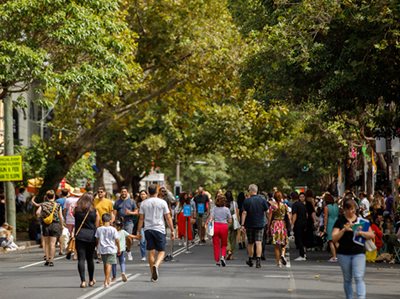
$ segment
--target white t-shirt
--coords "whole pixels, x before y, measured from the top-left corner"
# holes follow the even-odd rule
[[[66,209],[66,216],[65,223],[67,224],[74,225],[75,223],[75,219],[73,215],[74,210],[76,206],[76,204],[79,198],[77,197],[68,197],[65,202],[64,208]]]
[[[117,253],[118,249],[116,245],[115,240],[118,239],[119,241],[120,236],[118,232],[114,227],[110,226],[102,226],[97,228],[95,236],[99,241],[99,244],[98,249],[100,254],[112,254]]]
[[[144,214],[144,230],[154,230],[165,234],[165,226],[164,215],[170,212],[166,201],[159,198],[154,197],[147,199],[141,203],[139,214]]]
[[[368,215],[370,208],[370,204],[367,198],[364,197],[361,201],[360,205],[363,210],[363,217],[366,217]]]

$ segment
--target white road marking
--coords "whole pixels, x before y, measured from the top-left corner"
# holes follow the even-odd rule
[[[289,279],[290,277],[290,275],[264,275],[264,278],[277,278],[281,279],[284,278]]]
[[[46,261],[42,261],[34,263],[24,266],[18,268],[20,269],[24,269],[37,265],[46,263],[44,262]],[[61,256],[63,257],[58,257],[53,259],[54,261],[59,260],[64,258],[66,257]]]
[[[100,287],[98,287],[86,294],[82,296],[77,298],[78,299],[85,299],[90,297],[93,296],[95,296],[90,299],[97,299],[102,297],[110,292],[115,289],[124,284],[126,283],[124,282],[122,282],[121,278],[119,278],[116,283],[115,283],[107,289],[102,286]],[[132,276],[132,274],[129,274],[127,275],[128,281],[133,280],[140,276],[141,274],[139,273]]]

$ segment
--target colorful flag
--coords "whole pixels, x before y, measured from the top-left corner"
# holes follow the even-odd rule
[[[371,161],[371,157],[368,155],[367,150],[367,146],[365,142],[364,142],[362,146],[362,152],[364,156],[367,160],[368,162]]]
[[[374,175],[377,173],[377,166],[375,160],[375,154],[373,149],[371,147],[372,152],[371,155],[372,171]]]

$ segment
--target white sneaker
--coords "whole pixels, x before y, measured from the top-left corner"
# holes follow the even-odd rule
[[[142,261],[146,261],[146,257],[142,257],[141,260]]]
[[[294,258],[294,261],[306,261],[306,258],[304,257],[299,256],[299,258],[298,256],[295,260]]]
[[[127,252],[127,256],[129,261],[132,261],[133,260],[132,253],[131,252]]]

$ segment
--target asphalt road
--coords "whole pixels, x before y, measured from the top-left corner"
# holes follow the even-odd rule
[[[293,259],[297,256],[294,250],[289,250],[290,262],[286,268],[276,268],[273,258],[273,249],[270,245],[267,249],[267,259],[262,264],[262,269],[250,268],[245,264],[246,254],[244,250],[240,250],[233,261],[228,261],[227,268],[217,267],[212,258],[212,247],[209,240],[206,246],[197,245],[191,248],[192,254],[187,254],[179,247],[175,247],[174,261],[162,264],[159,281],[155,283],[151,282],[147,263],[140,261],[137,245],[135,246],[134,261],[127,261],[128,281],[124,283],[119,280],[106,290],[101,286],[104,278],[101,264],[96,264],[95,276],[97,283],[94,288],[81,289],[76,262],[67,260],[63,257],[58,257],[53,268],[43,266],[41,249],[37,248],[0,255],[0,298],[21,298],[32,299],[55,298],[59,299],[70,298],[88,299],[101,298],[160,298],[165,299],[188,298],[296,298],[320,299],[329,298],[345,298],[342,285],[342,275],[338,265],[326,262],[329,257],[327,253],[315,252],[308,253],[309,260],[305,262],[294,262]],[[399,298],[400,265],[368,264],[366,276],[367,290],[367,299],[380,299]]]

